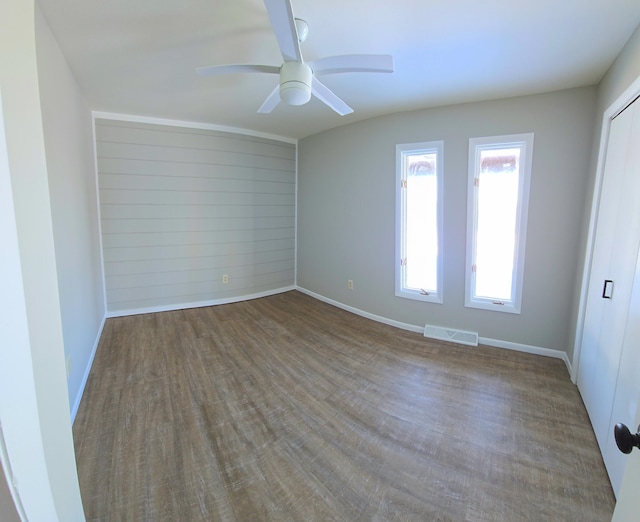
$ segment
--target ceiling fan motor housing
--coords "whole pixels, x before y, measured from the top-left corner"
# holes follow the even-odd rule
[[[279,89],[280,99],[287,104],[296,106],[305,104],[311,99],[311,86],[313,73],[311,69],[307,64],[293,61],[284,62],[280,70],[280,87]]]

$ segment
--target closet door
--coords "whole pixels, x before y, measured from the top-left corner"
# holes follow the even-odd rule
[[[607,450],[613,442],[612,413],[615,401],[622,403],[635,401],[636,397],[623,396],[636,393],[628,390],[616,392],[626,326],[640,240],[640,102],[636,101],[616,117],[611,124],[598,215],[588,292],[580,360],[578,372],[578,386],[588,412],[615,491],[621,479],[624,463]],[[620,418],[614,422],[625,422]]]
[[[613,426],[619,422],[626,424],[634,434],[638,425],[636,420],[640,399],[640,388],[639,384],[640,374],[640,255],[636,262],[636,267],[624,337],[620,363],[610,422],[610,429],[603,456],[607,467],[612,470],[610,476],[613,488],[617,495],[619,491],[622,479],[623,471],[626,467],[630,456],[622,453],[617,447],[613,433]]]

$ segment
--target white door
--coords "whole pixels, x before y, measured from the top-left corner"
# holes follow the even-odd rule
[[[640,510],[640,495],[637,494],[640,487],[640,451],[634,450],[631,455],[625,456],[627,463],[622,483],[618,495],[612,522],[626,522],[637,521]],[[637,409],[634,426],[637,426],[640,421],[640,408]],[[640,343],[640,332],[636,332],[636,342]],[[640,309],[636,314],[636,319],[640,322]]]
[[[618,386],[622,358],[634,358],[629,354],[623,355],[623,345],[640,242],[640,102],[636,101],[614,119],[611,125],[600,198],[592,264],[588,288],[581,352],[578,373],[578,385],[591,420],[615,492],[617,493],[624,469],[625,460],[618,457],[613,436],[613,426],[617,421],[632,424],[633,418],[611,418],[614,410],[618,413],[636,402],[640,388],[635,382],[630,386]],[[635,347],[627,347],[634,352]]]
[[[610,474],[614,491],[619,492],[622,481],[622,475],[627,463],[632,462],[631,457],[620,452],[616,445],[612,427],[619,422],[626,424],[633,434],[638,428],[637,414],[640,403],[640,392],[638,382],[640,378],[640,255],[636,263],[635,273],[623,342],[620,364],[616,386],[610,423],[610,435],[605,448],[604,459],[608,467],[616,471]],[[633,452],[634,465],[638,465],[638,454],[640,450],[636,449]]]

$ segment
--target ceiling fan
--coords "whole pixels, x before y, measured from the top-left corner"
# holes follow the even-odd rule
[[[340,115],[345,115],[354,111],[319,80],[316,76],[353,72],[370,72],[389,73],[393,72],[393,58],[389,55],[342,55],[323,58],[309,62],[304,62],[300,48],[300,43],[304,42],[308,34],[308,24],[303,20],[294,18],[290,0],[264,0],[267,10],[284,62],[281,66],[240,64],[201,67],[196,69],[198,76],[209,76],[238,73],[263,73],[279,75],[279,83],[258,109],[258,113],[271,113],[281,100],[290,105],[302,105],[307,103],[313,95]]]

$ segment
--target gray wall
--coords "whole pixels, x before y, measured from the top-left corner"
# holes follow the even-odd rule
[[[45,20],[37,9],[36,24],[36,39],[41,105],[54,237],[65,355],[71,361],[67,383],[72,415],[77,411],[105,313],[105,303],[102,279],[99,241],[97,199],[92,132],[92,117],[88,106]]]
[[[108,309],[109,314],[184,307],[276,292],[294,286],[295,276],[295,145],[279,141],[219,131],[102,119],[97,119],[96,130],[102,237]],[[223,275],[228,275],[229,283],[223,284]]]
[[[622,51],[618,56],[599,85],[597,101],[597,105],[598,123],[600,124],[602,114],[624,91],[628,87],[640,76],[640,26],[638,26],[630,38]]]
[[[584,207],[595,111],[596,88],[592,87],[510,99],[445,107],[381,117],[332,130],[306,138],[299,143],[298,232],[298,286],[352,307],[396,321],[421,326],[426,323],[480,332],[480,337],[566,351],[573,334],[570,318],[579,258],[579,234]],[[466,192],[469,137],[535,132],[522,310],[519,315],[464,308],[464,290],[466,231]],[[420,303],[394,297],[395,144],[444,139],[444,304]],[[354,279],[354,291],[347,290],[347,279]]]

